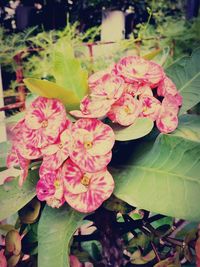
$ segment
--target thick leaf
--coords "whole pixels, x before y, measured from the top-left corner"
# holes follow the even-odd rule
[[[52,73],[51,73],[54,77],[56,81],[57,84],[65,88],[69,88],[72,93],[77,96],[80,100],[87,94],[88,90],[88,83],[87,81],[88,75],[87,71],[82,68],[81,65],[80,61],[76,58],[74,57],[73,50],[68,42],[64,43],[63,44],[63,40],[59,41],[55,44],[56,48],[52,51]]]
[[[180,93],[183,97],[183,104],[180,111],[180,114],[184,114],[188,110],[197,104],[200,100],[200,63],[199,65],[200,57],[200,48],[196,50],[195,50],[191,56],[192,57],[185,57],[177,61],[173,64],[169,66],[166,70],[167,75],[171,78],[176,85]]]
[[[74,233],[78,227],[82,224],[82,219],[87,215],[76,212],[69,207],[65,206],[58,209],[54,209],[45,205],[39,224],[38,229],[38,266],[47,267],[70,267],[68,254],[70,241]]]
[[[23,80],[28,89],[33,93],[37,94],[37,95],[49,98],[55,98],[61,100],[68,110],[74,109],[78,107],[79,107],[80,100],[76,94],[69,88],[60,86],[57,84],[46,80],[42,80],[33,78],[27,78]]]
[[[200,141],[199,137],[200,127],[200,119],[196,116],[188,115],[181,117],[178,130],[171,134],[160,134],[157,139],[152,149],[148,150],[138,157],[137,153],[133,153],[126,165],[119,167],[112,172],[115,179],[116,186],[115,191],[115,195],[130,204],[154,212],[193,221],[200,221],[200,211],[199,207],[200,199],[200,149]]]
[[[2,168],[6,166],[6,160],[8,153],[9,150],[11,146],[9,142],[4,142],[0,143],[0,168]],[[1,173],[0,175],[1,177]]]
[[[35,188],[38,178],[38,170],[31,170],[25,182],[22,187],[19,187],[18,182],[18,177],[10,182],[6,183],[5,184],[0,186],[0,201],[1,205],[0,212],[0,220],[2,220],[6,218],[15,213],[25,205],[36,195]]]
[[[124,127],[119,125],[113,124],[109,125],[113,128],[115,135],[115,139],[118,141],[125,141],[137,139],[142,137],[148,134],[152,129],[154,124],[153,121],[147,118],[138,118],[132,125],[128,127]]]

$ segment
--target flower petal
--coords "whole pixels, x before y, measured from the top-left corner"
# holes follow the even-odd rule
[[[64,164],[62,168],[62,172],[64,184],[65,189],[69,192],[76,194],[82,193],[87,191],[87,187],[82,184],[81,185],[81,180],[84,175],[80,168],[69,159],[64,163]]]
[[[105,169],[99,172],[91,174],[91,181],[89,186],[87,192],[78,194],[73,194],[67,191],[65,191],[65,199],[71,207],[81,212],[87,213],[96,210],[103,202],[104,201],[109,198],[112,193],[114,189],[114,182],[112,177],[110,173]]]

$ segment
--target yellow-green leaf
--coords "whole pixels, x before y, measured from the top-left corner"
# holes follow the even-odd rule
[[[61,100],[64,105],[66,105],[67,110],[70,110],[75,109],[79,107],[80,100],[79,98],[74,92],[67,88],[60,86],[55,83],[46,80],[42,80],[33,78],[27,78],[23,80],[25,84],[30,91],[40,96],[50,98],[55,98]]]

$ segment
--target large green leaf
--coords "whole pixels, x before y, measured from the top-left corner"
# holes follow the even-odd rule
[[[181,117],[178,129],[172,134],[160,134],[157,139],[152,149],[148,150],[139,157],[134,151],[127,162],[123,166],[119,166],[112,171],[116,184],[115,195],[130,204],[154,212],[193,221],[200,221],[200,211],[199,207],[200,199],[200,139],[200,120],[198,116],[185,115]]]
[[[168,67],[166,70],[167,75],[171,78],[176,85],[180,93],[183,97],[183,104],[180,110],[180,114],[183,114],[199,102],[200,102],[200,63],[199,65],[200,59],[200,48],[199,48],[192,53],[191,57],[184,57]]]
[[[68,253],[69,255],[69,247],[70,241],[73,235],[77,228],[81,225],[83,221],[82,221],[85,215],[77,212],[69,207],[65,206],[58,209],[54,209],[50,207],[46,206],[45,207],[42,213],[38,228],[38,266],[47,267],[70,267]]]
[[[115,139],[118,141],[125,141],[137,139],[142,137],[148,134],[152,129],[154,125],[153,121],[148,118],[138,118],[131,126],[127,127],[120,126],[115,124],[113,124],[109,125],[113,128],[115,135]]]
[[[57,42],[57,44],[55,44],[55,48],[52,52],[52,73],[51,73],[54,77],[58,85],[63,87],[65,88],[69,88],[72,93],[77,96],[80,100],[87,94],[88,90],[88,85],[87,81],[88,75],[87,71],[82,68],[81,65],[80,61],[76,58],[74,56],[70,48],[70,45],[66,43],[64,44],[63,45],[63,41],[61,42]]]
[[[18,182],[18,177],[10,182],[6,183],[5,184],[0,186],[0,201],[1,205],[0,212],[0,220],[4,219],[15,213],[30,201],[36,194],[35,188],[38,180],[38,170],[31,170],[25,182],[22,187],[19,187]]]
[[[61,100],[66,106],[68,110],[71,110],[76,108],[79,107],[80,99],[70,88],[66,87],[59,86],[58,84],[45,80],[43,80],[32,78],[27,78],[23,80],[28,89],[33,93],[37,94],[37,95],[49,98],[55,98]]]

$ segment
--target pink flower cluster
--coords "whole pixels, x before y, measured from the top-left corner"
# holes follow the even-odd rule
[[[178,124],[178,118],[177,116],[179,108],[182,104],[182,98],[178,92],[175,85],[166,75],[160,65],[137,56],[130,56],[121,59],[119,62],[105,70],[95,73],[89,77],[89,82],[90,94],[84,97],[80,105],[80,110],[76,110],[69,112],[74,116],[80,118],[101,118],[108,117],[112,122],[117,123],[123,126],[128,126],[134,123],[138,117],[146,117],[156,122],[157,128],[164,133],[169,133],[175,130]]]
[[[7,167],[20,166],[22,173],[19,182],[22,185],[28,174],[29,167],[32,160],[43,160],[39,172],[40,179],[37,184],[36,189],[38,199],[42,201],[46,201],[48,205],[58,208],[66,201],[70,205],[77,210],[81,212],[90,212],[96,209],[112,194],[114,187],[114,182],[112,176],[107,170],[107,166],[111,159],[112,155],[111,150],[114,144],[115,140],[114,132],[110,127],[99,120],[94,118],[87,118],[78,120],[74,123],[68,120],[64,106],[59,100],[38,97],[31,105],[26,112],[24,118],[11,129],[13,145],[10,154],[7,159]]]

